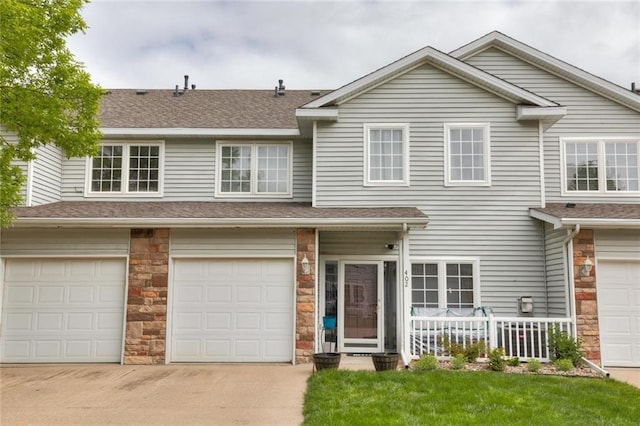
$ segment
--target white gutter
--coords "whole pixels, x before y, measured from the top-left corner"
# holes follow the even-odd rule
[[[411,228],[425,228],[428,222],[427,218],[410,220],[400,218],[394,219],[366,218],[243,218],[111,218],[18,218],[13,221],[13,227],[141,227],[161,226],[176,228],[198,227],[217,228],[239,227],[248,228],[262,228],[266,227],[285,228],[308,226],[309,227],[333,227],[337,228],[344,227],[391,228],[396,229],[405,225],[398,222],[402,220]]]
[[[580,224],[576,224],[575,228],[563,241],[563,245],[565,245],[566,249],[568,276],[568,283],[569,305],[570,317],[572,320],[572,334],[575,338],[577,335],[577,323],[576,325],[577,318],[575,298],[575,292],[573,254],[573,239],[580,231]]]
[[[518,121],[523,120],[537,120],[556,121],[567,115],[567,108],[563,106],[550,106],[544,107],[521,105],[517,105],[517,111],[516,118]]]
[[[165,137],[169,136],[180,137],[197,137],[228,136],[249,137],[258,136],[289,137],[300,136],[300,129],[258,128],[99,128],[104,136],[134,137],[134,136],[157,137]]]
[[[586,364],[592,369],[599,373],[605,377],[610,377],[610,373],[595,364],[589,360],[585,357],[582,357],[582,361]]]
[[[338,120],[339,112],[337,108],[296,108],[295,113],[296,117],[300,119],[323,120],[334,121]]]
[[[594,227],[605,228],[609,227],[616,228],[640,228],[640,219],[620,219],[598,218],[559,218],[550,214],[538,211],[534,209],[530,209],[530,216],[537,219],[547,222],[553,225],[555,230],[564,227],[573,227],[580,225],[587,227]]]
[[[312,207],[316,207],[317,203],[317,180],[316,176],[317,170],[317,121],[314,121],[312,129]]]

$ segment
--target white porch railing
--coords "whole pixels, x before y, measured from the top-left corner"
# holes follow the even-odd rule
[[[412,358],[417,358],[426,353],[441,357],[449,356],[446,347],[453,344],[461,345],[466,347],[482,340],[488,349],[503,347],[507,357],[518,357],[524,360],[534,358],[543,361],[549,361],[548,343],[550,330],[557,326],[560,331],[571,333],[571,318],[545,318],[499,317],[490,315],[486,317],[442,317],[414,316],[410,317],[410,331],[409,342],[410,354]],[[480,357],[486,359],[486,350]]]

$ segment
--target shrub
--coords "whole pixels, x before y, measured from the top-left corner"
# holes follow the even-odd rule
[[[413,367],[414,371],[432,371],[438,369],[438,361],[436,357],[432,355],[424,355],[414,362]]]
[[[571,371],[574,367],[573,361],[570,359],[559,359],[555,361],[554,360],[554,365],[559,371],[568,372],[566,371]]]
[[[529,359],[528,363],[527,364],[527,370],[532,373],[538,373],[542,365],[541,361],[536,359]]]
[[[467,339],[466,346],[464,353],[465,357],[468,362],[472,363],[476,361],[480,354],[485,352],[486,348],[484,340],[480,339],[472,343],[472,341]]]
[[[581,365],[584,354],[581,350],[581,340],[574,338],[564,331],[561,331],[558,325],[555,325],[549,332],[548,340],[549,350],[549,356],[552,361],[567,359],[571,360],[573,366],[577,366]]]
[[[459,370],[463,369],[467,361],[466,355],[462,354],[458,354],[453,358],[451,360],[451,365],[454,370]]]
[[[456,342],[452,342],[449,335],[446,334],[438,339],[438,343],[442,346],[445,353],[446,354],[454,357],[459,354],[464,354],[465,350],[464,346],[460,343]]]
[[[493,349],[489,350],[488,355],[488,362],[491,370],[496,371],[504,371],[506,367],[506,362],[504,358],[503,359],[504,354],[504,350],[501,346]]]
[[[520,359],[517,357],[513,357],[507,360],[507,365],[514,367],[518,367],[520,364]]]

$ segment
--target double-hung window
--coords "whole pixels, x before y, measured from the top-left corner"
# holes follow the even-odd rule
[[[640,149],[640,141],[636,140],[612,139],[577,139],[569,138],[561,140],[561,147],[563,155],[563,194],[568,195],[603,193],[620,195],[629,194],[637,195],[639,191]]]
[[[477,307],[480,303],[479,296],[479,268],[477,259],[434,259],[423,261],[412,261],[412,306],[418,308],[452,308],[456,309]]]
[[[101,145],[98,155],[88,159],[87,166],[88,173],[87,182],[87,195],[94,196],[124,195],[147,196],[161,196],[162,183],[163,143],[159,142],[128,142],[126,143],[105,143]]]
[[[269,197],[292,197],[292,143],[227,143],[217,144],[217,176],[216,195],[220,197],[264,196]]]
[[[383,186],[387,185],[396,186],[405,186],[409,184],[409,126],[405,124],[364,124],[364,151],[365,155],[364,168],[364,186]]]
[[[445,123],[444,128],[445,148],[445,186],[487,186],[491,185],[490,160],[490,128],[489,123],[475,123],[453,124]]]

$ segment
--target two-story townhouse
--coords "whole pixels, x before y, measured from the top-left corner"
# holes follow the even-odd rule
[[[111,90],[104,97],[100,113],[104,140],[99,157],[67,159],[56,147],[40,150],[37,161],[23,166],[28,179],[25,207],[16,208],[14,227],[2,230],[2,321],[0,331],[0,362],[305,362],[330,341],[342,353],[367,353],[398,349],[410,358],[411,312],[417,309],[462,311],[480,308],[501,316],[570,317],[590,359],[601,366],[640,365],[640,162],[640,96],[495,32],[447,55],[429,46],[334,91],[160,90]],[[328,337],[322,317],[337,317],[337,326]],[[522,310],[521,298],[532,300],[532,310]]]

